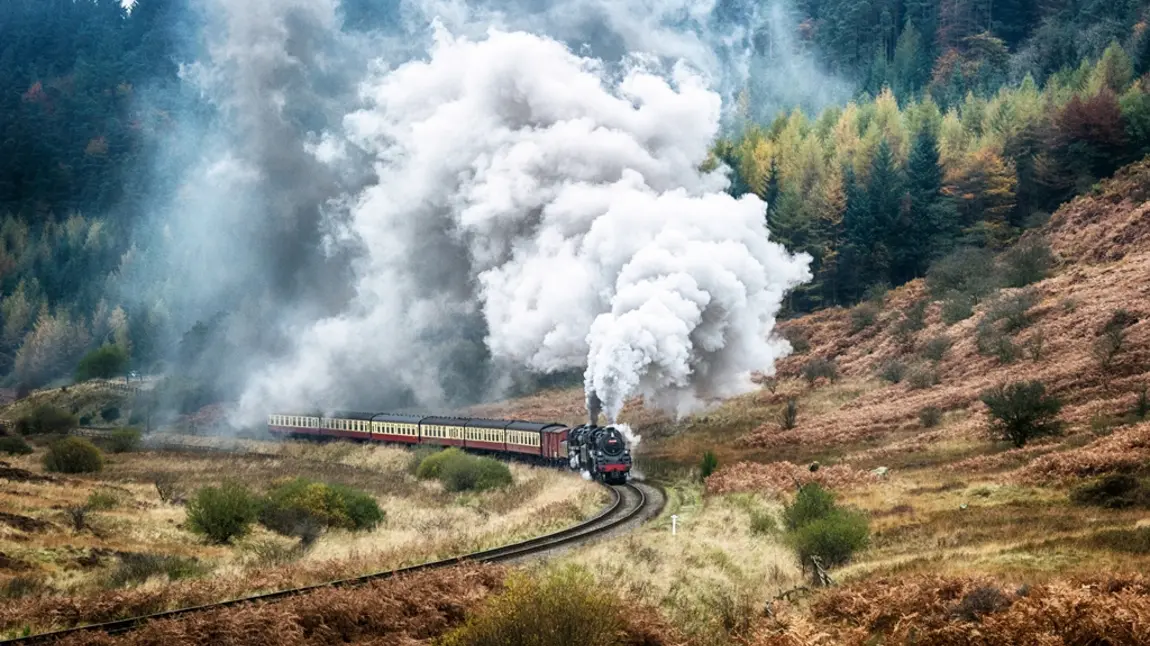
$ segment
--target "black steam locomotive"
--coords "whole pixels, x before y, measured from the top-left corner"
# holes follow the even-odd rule
[[[625,483],[632,464],[632,459],[625,439],[618,429],[612,426],[598,426],[589,424],[579,426],[569,430],[567,439],[570,467],[609,484],[620,484]]]

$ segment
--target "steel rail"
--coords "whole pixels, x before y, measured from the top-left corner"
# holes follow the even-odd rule
[[[596,535],[601,534],[630,521],[646,508],[648,501],[642,489],[629,484],[606,487],[612,492],[613,500],[592,518],[567,528],[521,542],[448,558],[355,577],[202,605],[175,609],[129,618],[80,626],[0,641],[0,644],[35,644],[48,643],[77,634],[96,632],[117,635],[131,631],[153,621],[176,618],[186,615],[247,604],[273,602],[327,588],[355,587],[401,575],[444,568],[468,562],[483,563],[494,563],[545,551],[561,545],[576,544]],[[612,515],[618,515],[624,504],[624,497],[620,490],[631,490],[637,494],[638,502],[633,509],[624,509],[622,515],[612,520]]]

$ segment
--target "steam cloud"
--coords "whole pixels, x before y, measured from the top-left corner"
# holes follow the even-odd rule
[[[171,326],[158,342],[173,348],[194,321],[217,321],[222,343],[199,357],[196,374],[243,393],[236,424],[258,423],[269,411],[352,405],[379,409],[416,404],[428,409],[500,393],[525,368],[538,373],[585,369],[585,383],[613,420],[630,394],[681,414],[709,397],[730,395],[748,387],[747,371],[769,368],[788,346],[768,336],[784,292],[808,278],[807,258],[791,256],[766,236],[761,200],[726,196],[723,170],[699,171],[721,123],[729,123],[744,90],[764,114],[796,105],[812,110],[849,95],[847,85],[821,74],[799,42],[784,0],[638,0],[404,0],[387,6],[386,22],[358,32],[340,24],[350,5],[385,5],[337,0],[186,0],[191,23],[203,20],[202,48],[182,70],[183,89],[200,103],[158,92],[156,110],[182,110],[153,170],[158,177],[152,220],[134,232],[136,247],[124,257],[118,283],[132,306]]]
[[[785,291],[809,279],[808,258],[792,256],[767,238],[763,203],[753,196],[730,198],[722,170],[700,171],[719,126],[721,102],[702,77],[680,64],[667,71],[631,60],[613,74],[599,60],[577,56],[557,41],[523,32],[490,31],[483,40],[455,37],[439,24],[429,58],[378,73],[363,84],[363,109],[351,113],[321,147],[328,163],[339,164],[345,150],[357,150],[374,160],[376,182],[346,202],[345,227],[335,243],[354,242],[367,251],[356,266],[355,295],[345,313],[324,319],[302,332],[293,356],[254,378],[241,401],[241,412],[254,420],[273,408],[330,398],[350,379],[402,366],[394,375],[431,401],[438,398],[435,361],[423,356],[426,335],[458,317],[481,317],[487,328],[485,343],[495,360],[543,372],[586,366],[585,382],[614,421],[627,397],[640,393],[655,405],[683,414],[708,397],[727,396],[748,388],[750,370],[767,368],[788,348],[767,338]]]

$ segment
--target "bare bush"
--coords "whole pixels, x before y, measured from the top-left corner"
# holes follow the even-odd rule
[[[936,426],[941,422],[942,416],[942,411],[937,407],[931,406],[923,408],[919,412],[919,420],[921,425],[925,428],[932,428]]]
[[[1115,311],[1100,332],[1092,346],[1092,354],[1103,371],[1110,371],[1120,353],[1125,349],[1127,328],[1137,322],[1137,318],[1124,309],[1120,309]]]
[[[925,358],[937,362],[942,360],[953,344],[952,339],[946,335],[938,335],[929,339],[924,343],[921,354]]]
[[[939,377],[936,369],[932,366],[928,364],[919,364],[910,368],[907,374],[907,380],[908,386],[912,389],[922,389],[929,388],[939,383]]]
[[[850,330],[852,334],[859,332],[874,325],[881,310],[879,306],[871,302],[864,302],[853,308],[850,313],[850,319],[851,325]]]
[[[1004,610],[1011,605],[1010,599],[998,588],[994,586],[979,586],[967,593],[956,606],[954,610],[954,615],[961,620],[969,622],[978,622],[984,616]]]
[[[1002,273],[1005,284],[1009,287],[1023,287],[1040,281],[1046,278],[1055,261],[1050,245],[1044,238],[1036,237],[1022,240],[1002,255]]]
[[[91,510],[87,505],[82,505],[78,506],[72,506],[66,507],[64,511],[70,525],[74,531],[79,532],[85,530],[88,526],[88,516]]]
[[[902,362],[896,359],[885,361],[879,371],[879,376],[884,380],[896,385],[904,378],[906,371],[906,365]]]
[[[811,385],[820,378],[825,378],[832,382],[836,381],[838,376],[837,367],[836,363],[832,360],[821,358],[814,358],[802,366],[801,373],[804,379]]]
[[[1044,383],[1036,381],[1000,385],[984,391],[980,397],[987,406],[990,419],[992,436],[1010,441],[1015,446],[1021,448],[1030,438],[1057,433],[1060,427],[1056,418],[1061,409],[1061,402],[1055,397],[1046,395]]]
[[[793,350],[794,354],[802,354],[810,350],[810,345],[807,333],[802,329],[796,326],[792,326],[785,329],[781,332],[781,336],[789,342]]]
[[[184,498],[184,492],[175,474],[165,472],[154,475],[152,479],[158,494],[162,502],[169,504],[176,504],[182,502]]]
[[[795,428],[797,421],[797,401],[793,398],[789,398],[779,417],[779,423],[782,428],[788,430]]]

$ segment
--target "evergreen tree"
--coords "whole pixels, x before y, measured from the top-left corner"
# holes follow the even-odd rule
[[[915,27],[913,22],[908,18],[896,45],[891,73],[893,90],[896,96],[904,100],[919,94],[927,81],[930,73],[930,61],[925,56],[921,35]]]
[[[939,158],[937,138],[932,128],[924,128],[915,138],[908,160],[907,169],[907,185],[910,202],[910,210],[905,243],[899,265],[900,273],[899,280],[923,276],[931,260],[940,256],[958,234],[957,213],[952,202],[942,194],[943,174]]]
[[[767,204],[767,217],[769,222],[771,216],[771,210],[777,208],[777,203],[780,197],[779,180],[779,171],[777,157],[772,156],[768,173],[762,192],[763,198]]]
[[[839,265],[840,275],[837,281],[841,293],[851,302],[858,300],[866,286],[874,282],[877,278],[868,264],[868,260],[874,241],[874,225],[868,198],[864,187],[857,179],[852,166],[846,163],[843,172],[843,182],[845,198],[845,206],[843,214],[843,248]]]
[[[904,255],[903,248],[906,244],[906,236],[901,234],[899,225],[902,217],[904,186],[889,143],[884,138],[880,142],[871,165],[870,174],[867,190],[873,239],[871,254],[874,273],[881,280],[890,281],[894,260]]]

